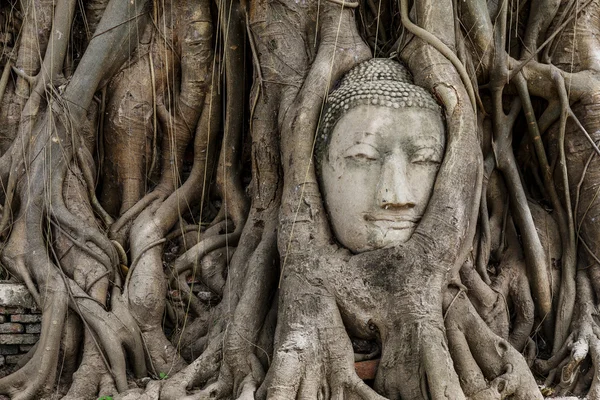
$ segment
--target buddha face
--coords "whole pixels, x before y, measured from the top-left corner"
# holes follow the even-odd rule
[[[321,174],[326,205],[335,234],[341,244],[355,253],[387,247],[408,241],[426,209],[440,164],[443,158],[445,141],[443,120],[439,114],[431,110],[419,108],[402,108],[396,109],[380,106],[362,105],[351,109],[342,116],[332,131],[330,142],[322,157]]]

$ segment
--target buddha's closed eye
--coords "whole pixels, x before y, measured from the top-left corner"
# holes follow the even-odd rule
[[[347,149],[345,153],[344,158],[359,161],[375,161],[380,158],[380,154],[378,150],[373,146],[369,144],[363,143],[359,143],[354,145]]]
[[[430,147],[426,147],[418,150],[411,156],[410,161],[411,163],[419,165],[436,165],[441,163],[441,156],[440,152],[436,149]]]

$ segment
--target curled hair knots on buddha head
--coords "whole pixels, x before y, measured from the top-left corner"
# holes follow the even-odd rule
[[[329,144],[332,132],[339,119],[352,108],[361,105],[371,105],[387,107],[394,109],[405,108],[421,108],[431,110],[441,114],[441,108],[431,94],[423,88],[414,84],[411,74],[404,65],[391,59],[383,58],[373,58],[356,66],[347,73],[341,80],[338,87],[329,95],[322,116],[316,138],[315,160],[319,171],[322,158]]]

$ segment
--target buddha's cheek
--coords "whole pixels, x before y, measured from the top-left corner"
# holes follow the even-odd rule
[[[360,252],[380,247],[381,240],[383,236],[381,232],[375,231],[373,225],[365,219],[365,214],[372,211],[374,206],[374,194],[377,181],[370,180],[371,176],[367,168],[335,168],[325,165],[324,170],[323,189],[326,206],[335,235],[342,245],[354,252]]]

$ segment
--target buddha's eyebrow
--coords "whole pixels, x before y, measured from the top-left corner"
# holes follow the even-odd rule
[[[417,142],[407,143],[410,152],[415,152],[422,149],[430,149],[442,153],[444,152],[444,146],[432,138],[422,138]]]

